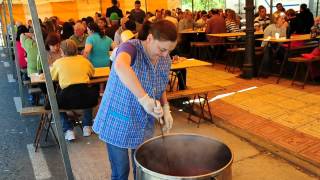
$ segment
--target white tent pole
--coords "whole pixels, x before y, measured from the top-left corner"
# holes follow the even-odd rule
[[[28,0],[28,5],[32,20],[34,32],[39,53],[45,78],[48,96],[49,98],[51,109],[52,114],[58,137],[59,144],[65,171],[67,179],[69,180],[73,180],[74,178],[71,165],[65,140],[63,136],[63,132],[61,123],[60,118],[59,111],[53,84],[51,76],[47,59],[47,56],[43,39],[41,27],[40,26],[39,19],[35,2],[35,0]]]

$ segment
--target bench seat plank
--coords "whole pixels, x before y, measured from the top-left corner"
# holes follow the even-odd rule
[[[205,93],[213,91],[219,91],[224,90],[224,88],[220,86],[204,86],[206,87],[193,88],[171,92],[167,92],[167,98],[168,100],[177,99],[190,96],[193,95]]]
[[[31,106],[29,107],[25,107],[21,109],[20,114],[22,116],[29,116],[38,115],[51,113],[51,110],[47,110],[43,107],[45,106]],[[59,109],[59,113],[60,112],[75,111],[73,110],[71,110]]]

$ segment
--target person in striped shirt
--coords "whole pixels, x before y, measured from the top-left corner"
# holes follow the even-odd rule
[[[237,23],[236,18],[236,14],[234,10],[229,9],[226,13],[226,30],[229,34],[230,33],[240,32],[240,27],[239,29],[240,25]],[[231,37],[227,39],[230,41],[235,41],[236,39],[236,37]]]
[[[271,21],[269,17],[270,16],[267,16],[266,12],[266,8],[264,6],[260,5],[258,8],[259,16],[254,19],[254,26],[256,31],[262,31],[269,25]]]

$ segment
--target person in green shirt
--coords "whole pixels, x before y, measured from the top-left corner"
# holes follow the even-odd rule
[[[21,33],[20,39],[22,46],[25,50],[27,54],[27,71],[29,77],[31,75],[29,74],[38,73],[38,67],[37,69],[38,48],[35,40],[34,39],[34,34],[32,33],[23,33],[22,35]]]

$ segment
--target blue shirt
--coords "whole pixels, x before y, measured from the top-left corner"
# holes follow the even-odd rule
[[[91,62],[95,68],[100,67],[104,67],[108,66],[110,62],[109,55],[109,51],[112,44],[112,39],[106,36],[105,35],[102,39],[98,33],[92,33],[86,40],[86,44],[88,44],[92,45],[92,48],[88,56],[88,58]]]
[[[151,115],[147,114],[134,95],[120,80],[115,71],[113,66],[111,70],[107,85],[98,111],[94,121],[93,130],[98,134],[100,139],[105,142],[122,148],[127,148],[136,149],[143,141],[150,131],[148,128],[150,124],[154,125],[154,119]],[[133,64],[131,66],[138,78],[143,88],[149,95],[151,97],[155,96],[158,101],[166,89],[169,78],[168,78],[171,65],[171,61],[170,56],[160,58],[157,64],[154,66],[146,54],[140,40],[131,40],[129,41],[136,49],[136,53]],[[122,45],[121,44],[119,48],[120,50]]]

